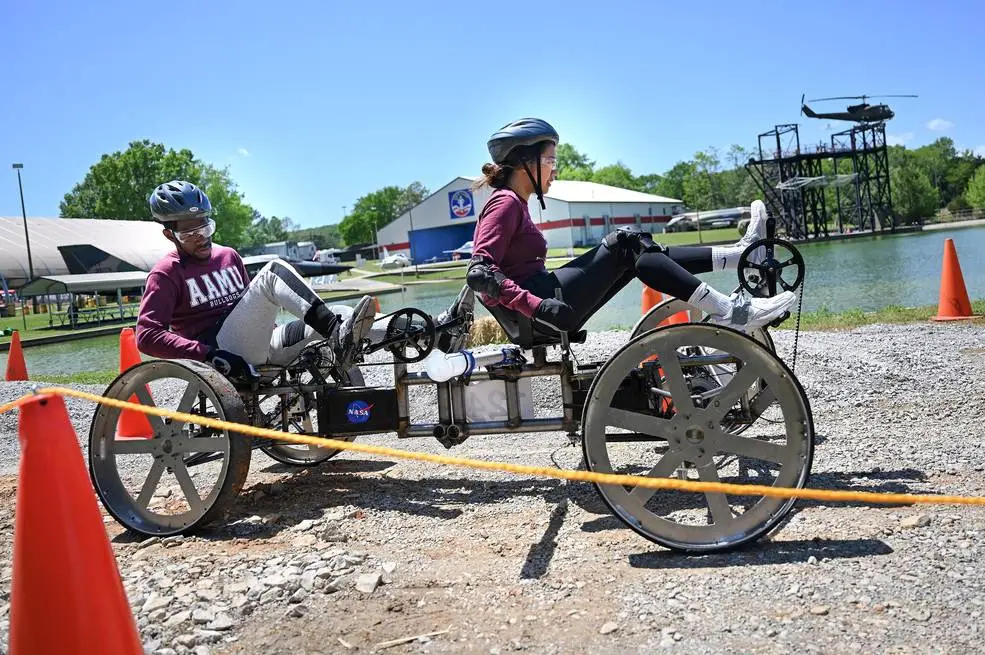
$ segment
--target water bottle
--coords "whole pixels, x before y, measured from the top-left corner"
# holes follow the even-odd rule
[[[486,366],[491,366],[516,359],[520,348],[515,347],[497,347],[477,352],[466,350],[450,353],[445,353],[435,349],[424,361],[425,370],[429,378],[436,382],[444,382],[454,377],[471,374],[477,367]]]

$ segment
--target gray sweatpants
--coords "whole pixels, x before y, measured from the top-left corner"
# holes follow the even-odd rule
[[[320,299],[293,267],[281,260],[276,259],[267,263],[253,278],[244,293],[223,323],[217,334],[216,341],[219,348],[239,355],[251,364],[284,366],[293,361],[307,343],[324,338],[302,320],[312,305]],[[330,310],[341,316],[341,324],[354,310],[345,305],[329,305]],[[298,319],[281,326],[275,325],[277,315],[282,309]]]

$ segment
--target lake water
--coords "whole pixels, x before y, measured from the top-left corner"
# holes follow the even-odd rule
[[[944,242],[948,238],[954,239],[967,289],[972,299],[985,297],[985,243],[985,227],[968,227],[900,235],[865,237],[850,240],[797,245],[806,262],[806,275],[803,290],[803,311],[810,311],[825,307],[833,312],[856,308],[869,311],[892,305],[910,306],[937,304]],[[29,374],[54,374],[93,370],[109,370],[118,368],[118,336],[111,336],[25,349]],[[403,307],[415,307],[436,316],[454,301],[464,282],[410,285],[405,291],[380,296],[381,310],[387,314]],[[640,316],[642,285],[634,280],[586,325],[589,330],[630,328]],[[707,273],[699,276],[720,291],[731,292],[738,286],[736,271]],[[6,352],[0,355],[0,371],[6,367]],[[489,315],[484,308],[477,304],[477,316]]]
[[[910,306],[937,304],[944,242],[948,238],[954,239],[966,285],[972,298],[985,297],[985,260],[979,253],[985,252],[985,227],[963,228],[797,245],[805,261],[806,273],[803,288],[803,311],[812,311],[825,307],[833,312],[857,308],[869,311],[892,305]],[[390,312],[407,305],[436,314],[451,303],[461,288],[460,282],[412,286],[402,293],[381,296],[382,311]],[[595,315],[587,324],[588,330],[630,328],[640,316],[642,284],[634,280],[610,301],[605,310]],[[738,287],[737,271],[723,271],[697,276],[720,291],[730,293]],[[477,314],[488,315],[480,306]]]

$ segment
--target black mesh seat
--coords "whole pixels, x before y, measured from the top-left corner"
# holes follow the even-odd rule
[[[531,349],[537,347],[561,345],[561,334],[557,332],[547,333],[535,328],[531,320],[522,314],[501,305],[488,305],[479,297],[480,301],[492,315],[503,329],[510,341],[524,349]],[[581,330],[566,333],[570,343],[584,343],[587,336],[587,330]]]

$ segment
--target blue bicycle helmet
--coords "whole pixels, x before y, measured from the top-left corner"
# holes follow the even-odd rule
[[[193,218],[209,218],[212,213],[212,206],[206,194],[195,185],[186,181],[174,180],[160,185],[154,190],[149,199],[150,210],[154,220],[163,223],[171,223],[181,220]]]
[[[504,126],[490,137],[487,146],[494,163],[513,167],[521,164],[534,187],[535,192],[542,208],[546,209],[542,187],[541,168],[538,164],[536,180],[527,163],[527,159],[539,160],[545,142],[553,142],[556,146],[559,141],[559,134],[548,122],[537,118],[524,118],[512,122]],[[517,149],[535,145],[538,146],[532,157],[523,157],[521,162],[510,157]]]
[[[542,119],[532,118],[523,118],[506,125],[491,136],[487,144],[488,149],[494,163],[499,164],[507,163],[510,153],[517,148],[536,144],[545,141],[551,141],[556,145],[559,141],[559,134],[551,125]]]

